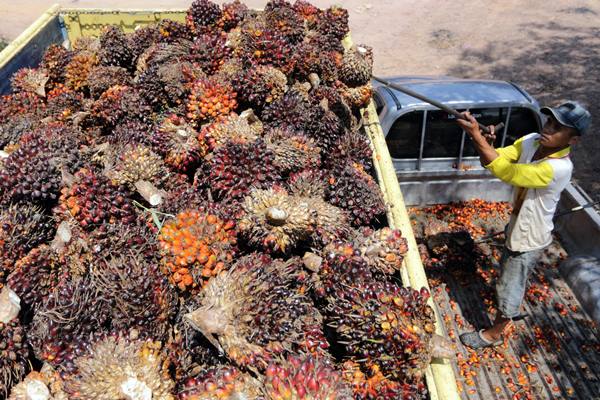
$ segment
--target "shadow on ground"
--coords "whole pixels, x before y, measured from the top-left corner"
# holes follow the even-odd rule
[[[450,75],[467,78],[488,78],[512,81],[522,87],[539,100],[541,104],[554,104],[569,99],[579,100],[588,106],[594,121],[590,132],[573,151],[573,159],[575,166],[574,178],[594,199],[600,199],[600,163],[596,162],[600,149],[600,121],[600,79],[600,28],[591,28],[571,27],[553,22],[521,25],[523,43],[509,41],[492,43],[480,50],[467,49],[462,52],[461,63],[447,70]],[[564,9],[566,13],[575,12],[570,9]]]

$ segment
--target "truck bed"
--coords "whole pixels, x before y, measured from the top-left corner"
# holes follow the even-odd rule
[[[502,249],[503,236],[498,236],[495,243],[477,243],[473,241],[502,228],[510,211],[507,205],[498,203],[468,202],[459,204],[416,209],[411,209],[411,217],[434,298],[444,322],[444,329],[453,342],[457,353],[457,361],[454,365],[460,396],[465,399],[600,399],[600,338],[598,328],[585,312],[558,272],[558,263],[567,255],[557,241],[546,250],[530,279],[522,311],[529,316],[515,323],[503,345],[495,349],[473,351],[462,346],[458,337],[462,332],[488,327],[495,316],[495,279],[499,274],[498,262]]]

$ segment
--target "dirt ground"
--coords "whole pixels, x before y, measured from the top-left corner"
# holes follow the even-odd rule
[[[375,73],[382,75],[416,74],[421,75],[449,75],[468,78],[484,78],[510,80],[522,86],[543,104],[554,104],[567,99],[575,99],[587,104],[596,120],[600,119],[600,24],[600,0],[508,0],[496,1],[474,0],[457,0],[450,2],[443,0],[348,0],[336,2],[349,9],[354,41],[375,47]],[[126,2],[115,0],[0,0],[0,36],[12,40],[54,2],[67,7],[131,8],[186,8],[192,0],[159,1],[155,0],[130,0]],[[575,178],[594,199],[600,198],[600,165],[596,157],[600,152],[600,134],[593,128],[574,151]],[[263,7],[266,0],[245,0],[250,7]],[[312,0],[315,5],[325,7],[335,2],[330,0]]]

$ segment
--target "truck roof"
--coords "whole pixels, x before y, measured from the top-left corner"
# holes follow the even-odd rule
[[[425,96],[446,104],[479,104],[502,103],[512,103],[537,105],[536,101],[522,89],[515,84],[506,81],[488,80],[463,79],[446,76],[393,76],[385,79],[407,87]],[[374,80],[373,87],[380,93],[384,91],[390,96],[398,108],[409,108],[427,105],[427,103],[384,85]]]

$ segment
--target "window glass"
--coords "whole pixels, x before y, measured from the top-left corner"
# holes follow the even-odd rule
[[[423,111],[413,111],[399,117],[394,123],[390,129],[386,137],[386,142],[392,158],[402,159],[403,158],[419,158],[420,141],[423,117]]]
[[[530,133],[539,132],[540,128],[539,129],[536,116],[533,110],[521,107],[512,108],[508,130],[504,146],[509,146],[516,140],[521,137]]]
[[[375,92],[373,94],[373,98],[376,108],[376,112],[379,116],[380,115],[382,110],[383,110],[383,102],[379,94]]]
[[[455,121],[455,117],[452,115],[440,110],[434,110],[427,113],[427,122],[423,153],[423,158],[453,157],[457,158],[459,154],[462,134],[462,130]]]
[[[485,108],[483,109],[471,109],[470,112],[479,122],[485,126],[496,125],[501,122],[505,123],[508,108]],[[468,135],[465,138],[465,143],[463,153],[463,157],[479,156],[478,155]],[[496,139],[494,145],[496,147],[500,147],[502,142],[503,131],[496,133]]]

